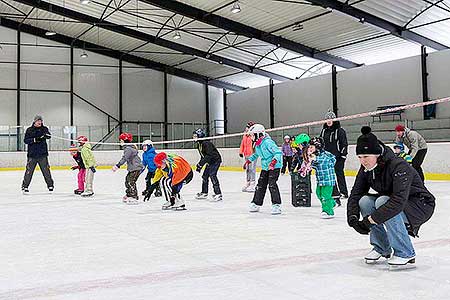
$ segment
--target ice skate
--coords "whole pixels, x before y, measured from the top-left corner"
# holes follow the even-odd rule
[[[255,192],[256,188],[255,187],[255,182],[251,182],[250,184],[245,191],[246,192],[252,193]]]
[[[389,259],[390,258],[390,254],[386,255],[383,255],[374,250],[373,250],[367,254],[364,258],[366,263],[369,264],[373,264],[377,263],[378,260],[382,257]]]
[[[125,194],[122,198],[122,202],[125,203],[129,202],[128,201],[128,196],[126,195]]]
[[[185,203],[184,199],[180,196],[182,195],[177,195],[175,199],[175,202],[173,206],[172,207],[173,210],[186,210]]]
[[[127,200],[126,204],[129,205],[138,205],[139,203],[138,199],[136,198],[128,197]]]
[[[273,204],[272,207],[271,214],[273,215],[277,215],[281,214],[281,205],[279,204]]]
[[[223,200],[222,194],[216,194],[218,195],[213,195],[212,199],[209,201],[214,202],[218,202]]]
[[[206,193],[197,193],[195,197],[195,199],[200,200],[206,200],[208,198],[208,194]]]
[[[250,205],[249,211],[252,212],[259,212],[261,207],[262,206],[259,206],[252,202]]]
[[[246,183],[242,188],[242,192],[247,192],[248,187],[250,186],[250,182],[246,182]]]
[[[82,193],[81,196],[82,197],[92,197],[94,194],[94,192],[90,192],[86,191]]]
[[[166,201],[162,206],[162,210],[171,210],[173,205],[172,204],[170,201]]]
[[[321,218],[324,219],[330,219],[334,218],[334,215],[331,215],[325,212],[322,212],[321,214]]]
[[[82,190],[76,189],[75,191],[74,189],[74,194],[78,195],[82,195],[80,194],[84,193],[84,190]]]
[[[23,195],[29,195],[29,189],[24,187],[22,187],[22,191]]]
[[[54,187],[48,187],[48,190],[50,194],[52,194],[54,190]]]
[[[388,260],[389,270],[393,271],[398,270],[403,270],[413,268],[415,267],[415,256],[408,258],[402,258],[394,255],[393,257]]]

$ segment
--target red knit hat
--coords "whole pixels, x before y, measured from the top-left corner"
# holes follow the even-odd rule
[[[395,127],[395,131],[400,132],[406,131],[405,130],[405,126],[401,124],[399,124]]]
[[[154,162],[155,164],[159,169],[162,165],[163,161],[167,159],[167,154],[165,152],[162,152],[158,153],[154,158]]]

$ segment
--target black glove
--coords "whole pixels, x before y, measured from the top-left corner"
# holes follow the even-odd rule
[[[239,154],[240,157],[243,158],[243,154]]]
[[[94,173],[96,173],[96,171],[95,167],[90,167],[89,169]]]
[[[45,135],[42,136],[38,137],[37,137],[34,139],[35,143],[39,143],[43,141],[44,139],[45,141]]]
[[[51,135],[49,134],[45,134],[43,137],[43,139],[50,139],[51,137]]]
[[[202,166],[198,164],[197,164],[196,168],[196,172],[200,173],[202,168]]]
[[[370,231],[370,226],[371,224],[367,216],[362,219],[364,220],[360,221],[359,222],[359,217],[355,215],[351,215],[350,217],[349,215],[348,222],[349,226],[359,233],[363,235],[368,235]]]

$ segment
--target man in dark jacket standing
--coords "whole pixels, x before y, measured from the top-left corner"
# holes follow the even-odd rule
[[[212,201],[220,201],[223,199],[217,174],[222,160],[220,153],[212,142],[205,140],[196,140],[196,146],[201,158],[199,162],[196,167],[196,171],[200,173],[203,167],[206,165],[205,169],[202,176],[202,191],[196,195],[196,199],[207,199],[208,193],[209,177],[213,185],[214,193]],[[193,139],[195,140],[198,138],[203,138],[207,135],[204,130],[200,128],[193,132]]]
[[[54,183],[51,174],[48,159],[48,148],[46,140],[51,138],[48,128],[43,125],[43,118],[37,114],[34,119],[32,126],[27,129],[25,135],[24,142],[27,146],[28,153],[27,154],[27,164],[22,186],[22,190],[24,194],[29,193],[29,185],[32,179],[33,174],[37,164],[38,164],[40,168],[50,192],[52,192],[54,188]]]
[[[341,205],[340,201],[340,197],[348,198],[348,191],[344,171],[345,163],[347,155],[348,147],[347,136],[345,130],[341,126],[339,121],[332,121],[336,116],[334,112],[328,111],[325,117],[328,121],[324,125],[320,135],[324,140],[324,149],[329,152],[333,154],[336,158],[335,169],[337,180],[337,186],[334,187],[333,192],[333,197],[338,205]]]
[[[361,129],[362,134],[357,141],[356,153],[361,163],[361,167],[358,173],[347,204],[347,218],[348,224],[361,234],[370,234],[370,242],[374,248],[365,258],[367,263],[372,263],[383,257],[389,258],[393,249],[393,256],[388,261],[389,265],[394,266],[404,265],[415,262],[415,252],[409,236],[417,236],[420,226],[432,217],[435,205],[435,198],[425,187],[416,170],[404,160],[396,156],[390,148],[381,143],[371,131],[370,127],[365,126]],[[373,195],[368,193],[371,187],[377,194]],[[359,220],[361,213],[363,220]]]

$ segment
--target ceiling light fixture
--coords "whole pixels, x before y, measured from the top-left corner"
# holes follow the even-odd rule
[[[84,49],[82,53],[80,56],[80,58],[84,58],[82,59],[87,58],[88,58],[88,55]]]
[[[80,3],[84,5],[85,5],[89,4],[90,0],[80,0]]]
[[[234,2],[232,7],[231,10],[232,13],[236,14],[242,11],[241,10],[241,9],[238,1]]]
[[[175,31],[174,36],[173,34],[173,39],[177,40],[181,38],[181,36],[179,32],[180,31]]]
[[[45,34],[47,36],[52,36],[56,35],[56,32],[52,30],[48,30],[50,31],[46,31]]]
[[[302,29],[304,28],[303,24],[299,23],[297,25],[296,23],[293,27],[293,31],[303,30]]]

